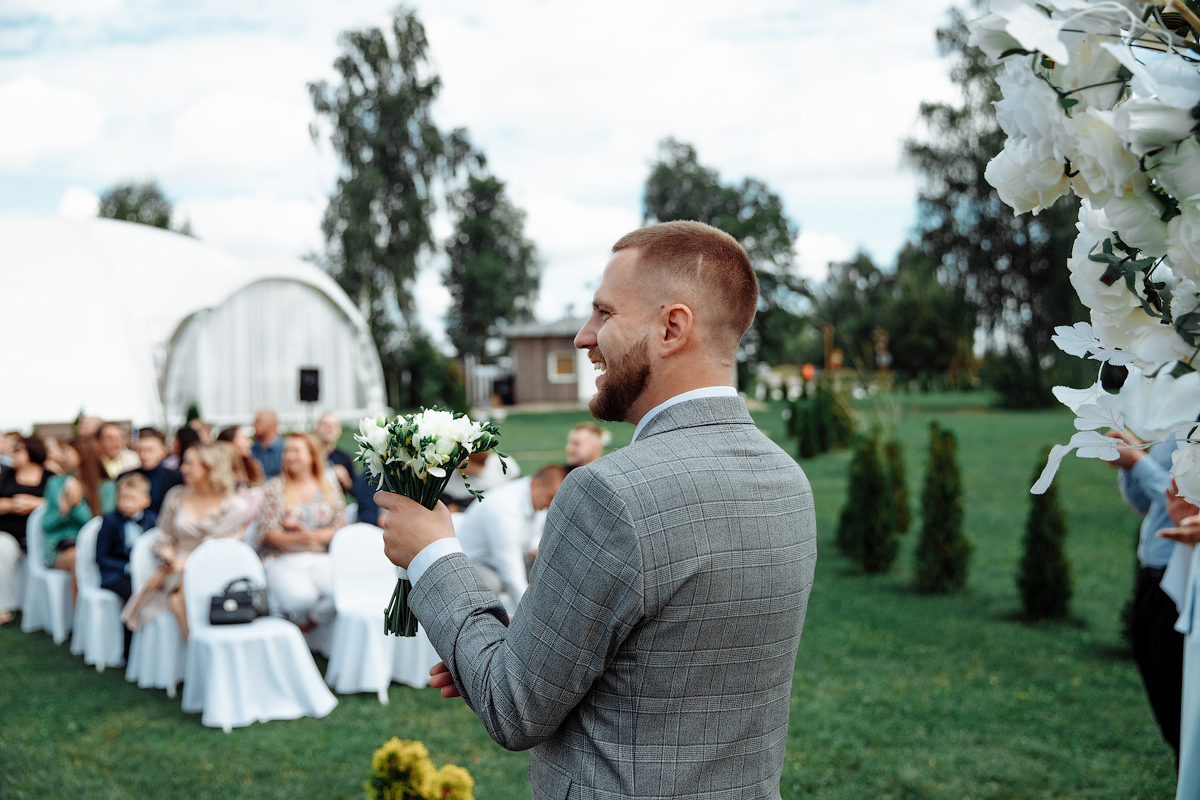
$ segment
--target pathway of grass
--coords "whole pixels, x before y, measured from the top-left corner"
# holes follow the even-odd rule
[[[1070,520],[1069,555],[1077,577],[1070,624],[1022,624],[1014,581],[1031,473],[1045,444],[1065,441],[1073,430],[1066,414],[1001,412],[981,408],[977,397],[950,395],[928,402],[862,402],[865,417],[872,407],[907,409],[898,426],[907,454],[915,531],[905,539],[895,575],[865,579],[833,551],[834,527],[845,491],[846,453],[831,453],[803,464],[817,500],[820,558],[794,682],[783,796],[845,798],[1154,798],[1174,795],[1170,753],[1160,741],[1132,664],[1123,652],[1119,615],[1132,586],[1132,543],[1137,520],[1117,495],[1112,469],[1093,461],[1069,459],[1060,473],[1060,491]],[[473,772],[480,799],[528,797],[527,757],[495,747],[462,703],[442,701],[435,691],[393,686],[387,708],[368,695],[344,697],[327,719],[256,724],[228,735],[202,727],[161,692],[139,691],[113,669],[99,676],[41,634],[23,635],[10,624],[0,632],[0,798],[319,798],[358,797],[372,750],[392,735],[425,740],[436,763],[456,762]],[[967,532],[975,546],[967,594],[933,599],[909,591],[911,553],[920,523],[918,509],[928,422],[935,418],[957,434],[964,480]],[[588,417],[581,414],[511,415],[503,426],[505,445],[528,471],[560,458],[569,425]],[[755,416],[762,428],[786,446],[779,404]],[[614,445],[627,443],[632,426],[615,425]]]

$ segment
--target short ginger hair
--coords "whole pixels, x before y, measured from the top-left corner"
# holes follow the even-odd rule
[[[641,228],[623,236],[612,246],[613,253],[626,249],[636,249],[639,275],[649,275],[655,273],[664,278],[700,288],[715,299],[711,305],[714,322],[735,348],[752,323],[758,305],[759,287],[755,272],[745,251],[732,236],[712,226],[694,221],[671,221]]]

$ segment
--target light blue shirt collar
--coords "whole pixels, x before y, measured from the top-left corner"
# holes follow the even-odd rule
[[[645,427],[653,417],[670,407],[686,401],[704,398],[728,396],[737,397],[737,390],[731,386],[709,386],[687,391],[672,397],[647,412],[641,419],[637,425],[631,441],[636,442]]]

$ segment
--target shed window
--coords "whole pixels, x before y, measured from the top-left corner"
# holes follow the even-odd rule
[[[576,379],[575,366],[575,352],[571,350],[551,351],[547,356],[548,370],[548,378],[551,383],[574,383]]]

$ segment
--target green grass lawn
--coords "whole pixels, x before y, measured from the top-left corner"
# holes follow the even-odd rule
[[[796,668],[783,797],[876,798],[1157,798],[1174,796],[1174,776],[1169,749],[1161,742],[1122,637],[1120,613],[1132,589],[1135,516],[1120,501],[1112,469],[1096,461],[1069,458],[1059,474],[1059,493],[1070,517],[1069,555],[1076,577],[1072,621],[1062,624],[1021,623],[1014,578],[1032,473],[1046,444],[1066,441],[1073,429],[1067,413],[1021,413],[990,410],[983,394],[877,398],[856,403],[863,420],[882,418],[895,423],[905,445],[914,523],[892,576],[860,577],[832,547],[849,454],[839,451],[802,463],[816,495],[820,558]],[[494,746],[461,701],[443,701],[436,691],[393,686],[386,708],[369,695],[344,696],[328,718],[251,725],[228,734],[203,727],[162,692],[137,690],[115,669],[98,675],[43,634],[25,635],[11,625],[0,629],[0,798],[359,798],[372,751],[392,735],[423,740],[436,764],[457,763],[472,771],[478,798],[528,797],[527,756]],[[928,423],[933,418],[956,433],[964,482],[967,533],[974,547],[967,593],[950,597],[922,597],[909,591]],[[567,429],[587,414],[511,415],[503,424],[503,449],[517,457],[526,473],[549,461],[562,460]],[[763,429],[789,450],[778,403],[755,415]],[[615,446],[628,442],[633,426],[612,425]]]

